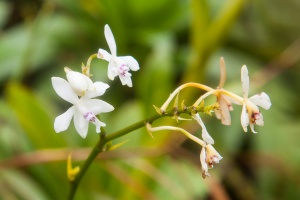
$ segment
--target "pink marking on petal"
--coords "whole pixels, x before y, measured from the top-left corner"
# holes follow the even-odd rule
[[[126,75],[129,71],[128,65],[127,67],[125,64],[123,64],[119,67],[119,71],[120,75],[125,76],[126,76]]]
[[[84,116],[84,117],[86,120],[87,121],[91,122],[95,122],[95,115],[91,112],[87,112]]]

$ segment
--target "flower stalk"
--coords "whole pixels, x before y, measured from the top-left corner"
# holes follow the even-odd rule
[[[90,73],[91,61],[95,58],[97,58],[97,54],[93,54],[88,58],[87,63],[85,67],[83,63],[82,66],[82,73],[87,76],[90,77],[93,75],[91,74]]]
[[[185,88],[189,87],[193,87],[201,89],[207,91],[207,92],[214,91],[214,89],[210,87],[203,84],[201,84],[193,82],[188,82],[190,83],[186,83],[180,86],[172,92],[168,99],[165,102],[160,108],[161,113],[165,112],[170,103],[173,99],[179,92]]]
[[[147,124],[146,128],[147,126],[148,133],[149,131],[151,136],[153,131],[154,132],[166,130],[178,131],[182,133],[186,136],[193,141],[197,143],[201,146],[205,146],[206,143],[202,140],[193,135],[184,129],[178,127],[170,126],[162,126],[153,128],[149,125],[151,124]]]

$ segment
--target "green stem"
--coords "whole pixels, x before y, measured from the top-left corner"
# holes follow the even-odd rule
[[[82,69],[82,73],[88,76],[89,78],[91,76],[90,72],[91,62],[94,58],[97,58],[97,54],[93,54],[88,58],[86,66],[83,65]]]
[[[82,166],[81,169],[74,179],[75,180],[71,182],[71,186],[68,199],[71,200],[73,199],[77,190],[79,184],[81,180],[91,164],[98,155],[104,151],[104,147],[108,142],[127,134],[144,126],[145,126],[145,123],[151,123],[158,119],[162,117],[169,116],[173,116],[174,114],[175,113],[179,115],[183,113],[187,113],[190,114],[191,112],[195,112],[195,108],[193,107],[187,107],[189,108],[176,110],[172,109],[168,110],[163,114],[162,115],[158,114],[155,114],[155,115],[151,117],[140,121],[129,126],[125,128],[110,134],[101,134],[100,138],[98,142],[93,149],[87,159]],[[198,108],[197,112],[203,112],[203,108]]]
[[[97,54],[93,54],[88,58],[87,65],[88,67],[89,65],[89,69],[91,64],[92,59],[97,58]]]
[[[103,148],[105,144],[105,143],[101,141],[104,141],[100,139],[96,145],[91,152],[87,159],[82,166],[79,172],[76,176],[74,180],[74,181],[71,182],[71,186],[69,194],[68,199],[71,200],[73,199],[77,190],[79,184],[81,180],[91,164],[92,163],[99,153],[101,153]]]
[[[161,117],[163,116],[158,114],[154,115],[154,116],[144,120],[142,120],[127,127],[121,130],[115,132],[111,134],[107,135],[106,140],[108,142],[112,140],[120,137],[128,133],[138,129],[144,126],[146,122],[152,123],[152,122]],[[162,115],[164,116],[167,116],[167,114]]]

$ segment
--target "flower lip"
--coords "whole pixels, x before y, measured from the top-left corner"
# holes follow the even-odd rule
[[[124,64],[122,64],[119,69],[119,71],[120,75],[125,76],[128,74],[129,70],[129,68]]]
[[[214,164],[220,163],[218,162],[223,158],[215,149],[212,145],[209,144],[205,146],[207,154],[207,163],[212,166]]]
[[[91,112],[87,112],[84,116],[85,119],[90,122],[95,122],[95,115]]]

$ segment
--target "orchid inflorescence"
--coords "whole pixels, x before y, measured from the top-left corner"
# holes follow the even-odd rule
[[[64,113],[56,118],[54,124],[54,128],[57,133],[64,131],[68,128],[72,117],[74,118],[74,123],[76,130],[82,138],[86,137],[88,130],[88,126],[89,122],[93,123],[96,127],[96,132],[100,133],[100,128],[107,125],[101,121],[95,116],[104,112],[110,112],[115,109],[113,106],[101,100],[93,99],[94,97],[102,96],[109,87],[108,83],[98,82],[93,83],[89,77],[91,76],[90,71],[90,64],[91,60],[96,55],[99,59],[103,59],[109,62],[108,69],[108,75],[109,79],[113,80],[115,76],[119,75],[122,84],[132,87],[131,74],[129,73],[130,69],[134,71],[139,70],[139,63],[131,56],[116,57],[116,45],[114,37],[111,30],[108,25],[105,25],[105,38],[112,53],[111,55],[106,51],[102,49],[99,49],[98,54],[91,55],[86,66],[82,66],[82,73],[72,71],[72,70],[66,67],[64,68],[67,76],[67,81],[58,77],[52,77],[52,84],[55,91],[59,96],[74,105]]]
[[[165,130],[179,131],[202,147],[200,153],[200,161],[202,168],[202,174],[203,178],[209,177],[208,169],[213,167],[213,165],[218,163],[223,157],[213,148],[214,141],[205,126],[201,118],[199,113],[206,113],[210,115],[213,111],[216,117],[223,125],[231,125],[231,119],[230,112],[233,111],[233,104],[242,105],[241,124],[244,131],[246,132],[249,125],[251,130],[255,134],[254,125],[264,126],[263,117],[258,106],[268,110],[271,105],[269,96],[263,92],[248,98],[249,88],[249,83],[248,68],[244,65],[241,69],[241,78],[243,93],[242,97],[223,88],[226,78],[226,69],[224,59],[220,58],[220,81],[218,87],[215,89],[199,83],[192,82],[183,84],[176,89],[174,91],[160,108],[154,106],[159,115],[144,121],[149,134],[153,137],[152,133],[155,132]],[[118,75],[122,84],[132,87],[132,83],[130,70],[135,71],[139,70],[139,64],[132,56],[121,56],[117,57],[116,51],[117,51],[115,40],[109,25],[105,25],[104,32],[111,54],[105,50],[100,48],[98,53],[91,55],[88,60],[86,65],[82,64],[82,73],[73,71],[67,67],[64,68],[66,74],[67,80],[57,77],[52,77],[52,84],[55,92],[62,98],[73,105],[64,113],[55,118],[54,128],[57,133],[64,131],[68,128],[73,117],[75,129],[82,138],[87,137],[89,123],[96,125],[96,132],[100,133],[103,127],[107,125],[96,117],[100,114],[113,111],[114,107],[106,102],[95,98],[102,96],[109,87],[108,84],[101,82],[93,82],[90,78],[91,59],[96,58],[108,61],[108,69],[107,74],[109,79],[112,80]],[[186,120],[179,116],[183,113],[190,114],[192,120],[199,124],[202,130],[202,139],[199,138],[182,128],[174,126],[166,126],[152,127],[152,122],[161,117],[166,116],[171,116],[177,120]],[[180,91],[189,87],[194,87],[206,91],[190,106],[186,106],[183,100],[180,106],[178,100]],[[136,125],[136,128],[122,129],[119,135],[115,134],[112,138],[119,137],[141,127]],[[212,95],[216,97],[216,102],[211,105],[205,106],[204,100]],[[73,181],[79,169],[70,173]],[[170,104],[174,99],[174,106],[170,108]],[[110,140],[107,138],[102,144],[103,145]],[[98,148],[99,153],[104,150]]]
[[[213,148],[214,141],[208,132],[204,124],[199,115],[199,111],[210,114],[214,112],[217,119],[221,120],[221,123],[225,125],[231,125],[231,120],[230,111],[234,111],[232,104],[243,105],[241,116],[241,124],[244,131],[247,132],[248,124],[253,133],[257,133],[254,129],[254,125],[264,126],[263,117],[258,107],[259,106],[267,110],[270,108],[271,104],[269,97],[266,93],[263,92],[248,98],[249,84],[248,68],[243,64],[241,71],[241,78],[243,93],[243,98],[223,88],[226,78],[226,69],[224,60],[221,56],[220,61],[220,81],[218,87],[214,89],[205,85],[197,83],[186,83],[180,86],[174,91],[160,108],[154,106],[156,110],[160,115],[164,115],[171,102],[176,96],[174,108],[178,108],[178,100],[179,92],[185,88],[190,87],[195,87],[207,92],[198,98],[192,106],[186,107],[182,101],[181,108],[183,110],[191,110],[188,111],[192,118],[199,124],[202,129],[202,140],[198,138],[195,140],[195,136],[183,129],[170,126],[164,126],[152,128],[150,123],[147,126],[148,132],[152,135],[153,132],[164,130],[172,130],[181,132],[189,138],[199,144],[202,148],[200,155],[200,160],[202,167],[202,174],[203,178],[210,176],[208,169],[213,167],[213,165],[218,163],[223,157]],[[216,103],[205,107],[204,99],[212,95],[216,96]],[[178,116],[178,110],[174,114],[174,119],[183,119]]]

